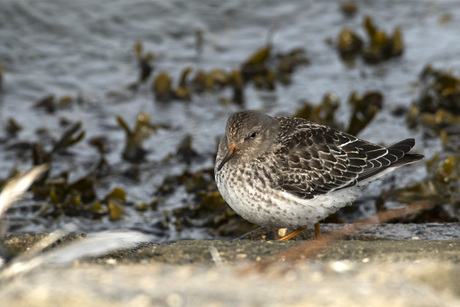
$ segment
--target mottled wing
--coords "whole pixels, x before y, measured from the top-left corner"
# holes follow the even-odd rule
[[[395,148],[395,153],[389,155],[389,151],[384,147],[361,140],[353,136],[328,127],[315,124],[300,119],[280,118],[280,124],[284,127],[279,137],[280,144],[282,144],[276,153],[279,170],[279,177],[278,187],[301,198],[307,199],[355,184],[363,178],[371,176],[395,162],[405,154],[405,149]]]

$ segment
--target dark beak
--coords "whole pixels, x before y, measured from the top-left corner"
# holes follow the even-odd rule
[[[234,144],[230,144],[228,153],[227,154],[222,161],[218,167],[217,170],[220,171],[221,169],[225,164],[227,162],[232,158],[237,155],[239,150],[237,148]]]

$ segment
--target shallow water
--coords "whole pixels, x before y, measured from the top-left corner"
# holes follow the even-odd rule
[[[191,171],[212,166],[217,140],[222,136],[227,116],[240,107],[218,103],[220,97],[231,97],[229,92],[194,96],[190,103],[176,101],[166,104],[154,102],[149,83],[144,85],[134,94],[127,86],[138,78],[138,70],[133,48],[136,41],[142,41],[145,50],[155,53],[155,75],[160,71],[167,71],[176,83],[183,67],[235,69],[256,50],[265,44],[270,29],[275,26],[273,44],[275,51],[287,51],[297,47],[305,48],[311,64],[295,70],[291,86],[278,86],[274,93],[256,90],[251,85],[245,90],[246,108],[261,110],[272,115],[291,115],[302,106],[301,99],[318,103],[326,92],[335,92],[342,101],[338,114],[340,121],[345,122],[350,114],[350,106],[345,103],[352,91],[362,94],[367,91],[378,90],[384,94],[384,107],[374,120],[359,136],[377,143],[389,144],[407,137],[415,137],[418,141],[415,150],[430,157],[441,148],[438,140],[423,139],[421,132],[408,130],[404,117],[394,117],[390,112],[401,106],[409,106],[418,96],[418,75],[426,64],[430,63],[436,68],[460,70],[460,45],[456,43],[460,26],[460,1],[358,1],[358,11],[355,17],[346,19],[340,11],[339,2],[332,4],[319,1],[252,1],[234,0],[223,3],[212,1],[150,1],[134,0],[96,1],[25,1],[5,0],[0,3],[0,61],[4,67],[3,89],[0,98],[0,127],[11,117],[24,127],[16,139],[7,138],[3,130],[0,134],[0,178],[4,178],[16,167],[25,169],[31,166],[30,154],[22,156],[8,147],[20,141],[38,141],[37,129],[44,128],[51,137],[56,138],[62,133],[59,118],[82,122],[86,139],[69,149],[71,156],[57,157],[53,164],[53,174],[72,169],[70,180],[82,177],[100,156],[86,141],[95,135],[108,137],[111,150],[107,157],[110,164],[123,171],[131,165],[120,158],[126,136],[115,120],[120,114],[132,128],[139,112],[149,112],[154,124],[170,125],[172,129],[161,129],[143,144],[148,151],[139,184],[116,177],[113,181],[100,184],[97,193],[101,197],[117,186],[125,189],[131,202],[151,202],[156,186],[169,174],[180,174],[187,166],[183,163],[162,163],[163,159],[174,152],[185,134],[193,135],[193,147],[203,158],[190,164]],[[405,47],[403,56],[375,66],[364,65],[359,59],[351,69],[341,61],[335,49],[328,41],[335,41],[341,29],[346,26],[365,36],[361,25],[365,14],[372,16],[377,26],[390,33],[396,27],[402,28]],[[82,232],[124,227],[147,230],[163,216],[162,209],[170,210],[183,204],[187,195],[180,191],[168,198],[159,211],[138,212],[128,207],[128,215],[117,222],[87,220],[83,218],[64,217],[57,220],[45,220],[26,209],[32,203],[26,200],[16,206],[21,209],[10,213],[12,231],[49,231],[73,221]],[[83,102],[51,114],[32,107],[40,98],[53,93],[56,97],[81,95]],[[413,183],[426,174],[422,163],[403,172],[395,173],[396,181],[402,185]],[[376,197],[387,182],[383,180],[366,190],[361,206],[363,215],[371,215],[373,207],[367,199]],[[209,237],[205,229],[190,228],[184,232],[167,232],[168,239]],[[194,32],[198,29],[205,33],[202,54],[196,52]],[[439,22],[445,14],[451,14],[451,21]]]

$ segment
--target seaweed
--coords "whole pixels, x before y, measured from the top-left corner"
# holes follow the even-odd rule
[[[368,42],[364,43],[363,39],[351,29],[345,27],[340,33],[338,39],[337,48],[342,59],[347,62],[355,59],[356,57],[361,56],[365,63],[370,64],[377,64],[395,57],[401,56],[404,50],[404,45],[402,35],[402,30],[399,28],[395,28],[392,35],[390,35],[383,31],[378,29],[374,23],[373,19],[369,16],[364,16],[363,26],[366,32],[368,38]]]
[[[200,94],[204,92],[208,89],[207,83],[207,79],[206,72],[202,70],[198,70],[195,74],[191,81],[191,85],[194,92]]]
[[[250,56],[240,65],[240,69],[235,69],[228,71],[221,68],[214,68],[208,71],[200,69],[196,70],[189,83],[188,78],[193,69],[190,66],[183,69],[176,88],[173,88],[173,81],[168,72],[164,71],[159,72],[154,79],[151,85],[151,89],[154,95],[155,101],[165,103],[175,100],[184,101],[191,101],[194,94],[200,94],[224,90],[231,87],[233,95],[231,99],[222,98],[221,101],[229,102],[244,106],[244,87],[251,82],[259,89],[263,90],[272,91],[276,89],[276,82],[286,85],[290,85],[292,73],[300,66],[310,64],[309,60],[305,55],[305,50],[302,48],[295,48],[284,53],[278,53],[273,56],[272,51],[273,47],[269,44],[260,48]],[[137,57],[141,64],[145,66],[149,63],[153,56],[142,55],[141,43],[136,46],[136,51]],[[201,53],[202,35],[202,31],[196,31],[197,54]],[[140,68],[141,74],[140,80],[146,80],[152,70]],[[140,81],[131,86],[136,90]]]
[[[185,162],[189,166],[191,162],[199,157],[199,155],[194,149],[192,146],[192,136],[188,134],[184,136],[184,137],[181,141],[177,149],[176,154],[179,160]]]
[[[146,113],[142,112],[137,115],[134,131],[132,131],[124,120],[121,116],[117,116],[117,120],[118,124],[122,127],[125,132],[126,136],[126,141],[122,156],[123,159],[129,162],[135,163],[139,163],[143,161],[147,151],[142,148],[142,143],[154,133],[155,133],[158,128],[150,123],[150,115]]]
[[[420,78],[423,83],[423,87],[416,103],[422,113],[424,112],[433,113],[437,112],[439,109],[443,109],[457,116],[460,115],[460,81],[458,77],[454,76],[452,72],[434,69],[431,65],[426,65],[421,73]]]
[[[255,84],[257,88],[270,88],[274,86],[272,80],[270,78],[271,73],[268,68],[266,63],[270,55],[272,47],[268,45],[261,48],[249,57],[246,61],[241,64],[241,75],[244,82],[246,83],[252,80]]]
[[[443,147],[448,150],[454,152],[460,150],[460,137],[458,133],[460,126],[460,80],[452,72],[434,69],[430,65],[426,65],[420,75],[420,80],[422,84],[419,96],[412,104],[408,111],[406,120],[409,127],[414,129],[421,126],[433,134],[437,135],[441,138]]]
[[[189,67],[186,67],[182,72],[178,86],[173,92],[173,97],[178,100],[189,101],[191,100],[191,92],[188,85],[187,78],[190,73],[193,69]]]
[[[107,207],[109,212],[109,219],[112,221],[116,221],[120,219],[125,214],[125,210],[123,209],[123,205],[126,201],[126,192],[122,189],[117,187],[110,193],[101,201],[102,204],[106,204]]]
[[[378,112],[382,109],[383,101],[383,96],[380,92],[374,91],[365,93],[361,98],[358,97],[356,92],[352,92],[349,99],[349,103],[353,105],[353,111],[351,117],[349,121],[349,125],[346,132],[351,134],[356,135],[366,127],[372,120]]]
[[[296,68],[303,65],[310,65],[310,60],[306,56],[306,51],[302,48],[295,48],[285,54],[281,53],[277,54],[275,57],[278,61],[276,69],[276,75],[277,79],[281,84],[286,85],[291,84],[291,77]]]
[[[54,94],[49,94],[42,98],[37,102],[35,103],[33,107],[37,109],[44,109],[46,112],[51,114],[56,112],[57,110],[69,108],[72,104],[74,100],[74,98],[70,96],[66,96],[60,97],[57,101]]]
[[[353,1],[345,1],[340,4],[340,9],[343,15],[348,18],[354,17],[356,15],[358,8],[357,4]]]
[[[242,78],[241,75],[238,70],[232,70],[231,74],[229,78],[233,91],[232,101],[236,104],[240,105],[244,105],[245,101],[244,94],[244,83]]]
[[[155,98],[156,101],[163,102],[169,102],[172,98],[173,97],[172,92],[172,81],[168,74],[166,72],[162,71],[155,77],[155,78],[152,84],[152,90],[154,94]]]
[[[137,90],[140,85],[148,81],[154,70],[154,66],[150,63],[155,59],[153,52],[143,52],[143,43],[139,41],[134,44],[134,51],[138,66],[139,70],[138,80],[129,85],[128,88],[133,90]]]
[[[340,56],[344,61],[353,60],[359,55],[362,50],[364,43],[361,37],[350,29],[345,27],[339,34],[338,43],[338,49]]]
[[[11,117],[8,117],[7,122],[5,126],[5,130],[9,137],[16,137],[19,131],[20,132],[22,130],[22,126],[15,120]]]
[[[52,94],[50,94],[42,98],[37,102],[35,103],[34,108],[43,108],[48,113],[54,113],[56,109],[55,102],[54,103],[55,96]]]
[[[305,50],[302,48],[295,48],[286,53],[279,53],[272,57],[272,47],[270,44],[259,49],[246,60],[241,66],[241,76],[244,82],[247,83],[251,81],[255,84],[256,88],[272,91],[275,89],[275,80],[276,80],[285,85],[291,84],[290,78],[295,69],[299,66],[304,65],[308,65],[310,62],[305,55]]]
[[[68,182],[68,173],[65,172],[48,180],[42,184],[36,184],[32,187],[36,199],[49,200],[42,207],[39,214],[44,217],[54,218],[58,218],[62,215],[68,216],[83,217],[93,219],[99,219],[104,216],[108,216],[110,221],[118,221],[125,213],[123,206],[126,202],[126,192],[120,188],[116,188],[111,192],[100,200],[97,200],[97,196],[95,186],[95,179],[89,174],[84,176],[72,183]]]
[[[55,153],[63,151],[81,141],[85,136],[85,131],[79,131],[81,127],[81,122],[77,122],[72,125],[66,129],[58,141],[55,142],[52,148],[49,152],[45,151],[42,145],[38,143],[34,143],[32,146],[33,161],[33,165],[38,165],[52,162],[52,157]]]
[[[296,111],[293,117],[298,117],[321,124],[333,127],[340,130],[345,130],[351,134],[356,135],[364,129],[373,119],[377,113],[381,110],[383,102],[383,96],[380,92],[374,91],[367,92],[360,98],[358,97],[356,92],[352,92],[348,101],[353,107],[353,111],[348,122],[348,128],[344,129],[342,124],[337,122],[335,118],[335,113],[341,103],[339,99],[334,93],[326,93],[323,98],[320,104],[316,106],[308,102],[304,102],[304,106]]]
[[[143,47],[142,42],[136,42],[135,47],[134,46],[136,58],[138,62],[139,68],[139,72],[138,83],[140,84],[146,82],[151,75],[154,69],[152,65],[151,64],[151,60],[152,62],[154,58],[154,54],[151,52],[143,53]]]
[[[335,112],[338,108],[340,104],[339,98],[333,93],[325,93],[320,104],[316,106],[312,103],[305,101],[303,107],[297,110],[293,116],[302,118],[319,124],[326,125],[339,129],[341,128],[341,125],[335,121]]]
[[[404,203],[408,204],[422,200],[429,201],[435,205],[432,209],[419,213],[415,215],[396,220],[399,222],[415,222],[419,223],[436,222],[459,222],[460,212],[460,164],[458,163],[460,156],[458,153],[442,158],[438,152],[430,160],[426,161],[427,178],[424,180],[414,185],[406,187],[383,191],[380,197],[380,208],[384,202],[388,200],[395,200],[400,203]],[[444,205],[450,205],[446,208]]]

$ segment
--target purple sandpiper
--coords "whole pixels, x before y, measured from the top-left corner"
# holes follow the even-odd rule
[[[247,220],[258,225],[270,228],[284,228],[295,229],[293,233],[280,239],[287,240],[303,232],[306,227],[315,225],[315,234],[320,237],[319,221],[343,207],[351,204],[359,195],[364,186],[399,167],[421,160],[424,155],[408,153],[415,144],[415,139],[406,139],[388,147],[377,145],[340,131],[299,118],[281,117],[273,117],[254,111],[246,110],[231,115],[228,120],[224,136],[219,145],[215,166],[215,178],[221,195],[234,211]]]

